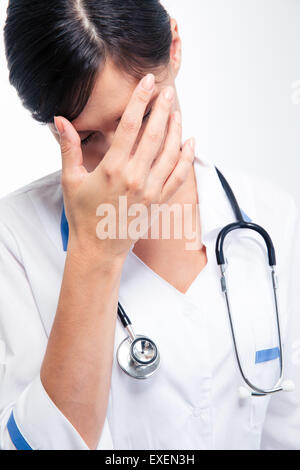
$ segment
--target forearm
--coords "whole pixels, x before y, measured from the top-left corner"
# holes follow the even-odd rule
[[[55,404],[69,420],[77,430],[90,448],[95,448],[100,437],[106,414],[110,385],[114,343],[114,337],[118,298],[119,285],[124,259],[112,259],[104,254],[87,253],[88,250],[81,250],[76,246],[69,245],[57,311],[41,370],[41,380],[45,389]]]

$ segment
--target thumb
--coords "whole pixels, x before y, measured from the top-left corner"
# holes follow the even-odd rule
[[[60,136],[60,142],[62,161],[62,172],[75,173],[82,169],[82,162],[83,162],[80,138],[77,132],[72,124],[65,118],[61,116],[54,116],[54,123],[57,130]]]

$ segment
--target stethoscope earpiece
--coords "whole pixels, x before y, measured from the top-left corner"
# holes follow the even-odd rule
[[[265,396],[269,394],[270,394],[270,392],[266,393],[257,393],[251,392],[251,390],[243,386],[240,386],[238,390],[240,399],[244,400],[249,398],[252,396]],[[280,388],[275,391],[291,392],[295,391],[296,387],[295,388],[295,383],[291,380],[286,380],[281,383],[281,384]]]
[[[282,391],[287,392],[291,392],[295,391],[296,387],[295,388],[295,383],[291,380],[286,380],[282,382],[281,387],[282,387]]]
[[[239,390],[239,395],[240,399],[244,400],[250,398],[251,396],[251,391],[245,387],[244,386],[240,386],[238,392]]]

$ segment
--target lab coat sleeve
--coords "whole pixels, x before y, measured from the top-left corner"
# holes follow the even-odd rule
[[[7,450],[45,450],[88,450],[88,447],[77,431],[49,397],[40,380],[40,369],[47,344],[47,338],[23,264],[14,235],[9,228],[0,223],[0,230],[0,450]],[[108,423],[106,419],[98,445],[98,449],[114,449]]]
[[[292,202],[287,227],[291,227],[288,243],[289,245],[289,255],[286,261],[288,267],[290,267],[289,277],[287,321],[284,329],[285,379],[292,379],[296,387],[294,392],[280,392],[272,395],[268,408],[261,441],[261,449],[266,450],[300,450],[300,304],[299,300],[300,284],[299,276],[300,262],[300,230],[299,211],[294,203]],[[282,229],[286,228],[286,224]]]

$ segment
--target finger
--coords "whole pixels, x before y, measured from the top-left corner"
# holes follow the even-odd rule
[[[150,171],[148,180],[149,184],[157,186],[160,190],[169,176],[173,170],[178,161],[181,156],[181,142],[182,134],[181,115],[179,111],[176,111],[171,117],[169,124],[168,134],[165,141],[163,150],[160,155],[154,163]]]
[[[71,123],[65,118],[61,116],[55,116],[54,119],[55,126],[60,136],[60,143],[62,162],[62,172],[70,174],[73,173],[78,173],[78,171],[82,171],[82,165],[83,159],[81,147],[81,141],[79,136],[77,132]]]
[[[167,202],[173,195],[177,190],[185,181],[191,169],[194,160],[195,154],[195,139],[194,137],[186,141],[182,149],[181,158],[179,159],[177,164],[162,188],[161,197],[161,202]]]
[[[153,162],[162,146],[166,131],[166,127],[168,123],[174,96],[174,88],[171,86],[167,86],[160,94],[154,106],[148,122],[140,141],[137,149],[133,158],[133,165],[135,166],[137,173],[143,175],[149,171]]]
[[[143,120],[144,114],[153,92],[155,85],[155,78],[153,74],[147,74],[139,83],[135,89],[127,106],[124,112],[114,135],[110,150],[116,155],[118,155],[129,158],[130,154],[138,136]]]

